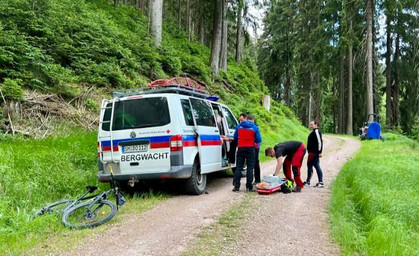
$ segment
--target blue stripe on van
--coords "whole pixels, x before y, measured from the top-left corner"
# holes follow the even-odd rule
[[[170,145],[165,143],[169,143],[172,136],[170,135],[166,135],[168,136],[156,136],[150,137],[132,138],[113,140],[113,147],[117,146],[122,142],[136,141],[145,140],[149,140],[152,148],[154,148],[153,145],[157,147],[170,147],[168,146]],[[216,145],[220,144],[221,137],[218,135],[200,135],[200,138],[204,146],[205,145]],[[186,141],[190,142],[198,140],[196,139],[198,138],[194,135],[186,135],[182,136],[182,141]],[[109,139],[108,141],[101,141],[102,148],[103,147],[111,147],[111,143]]]
[[[161,136],[147,137],[135,138],[121,139],[117,140],[113,140],[113,145],[116,146],[120,143],[123,142],[135,141],[144,140],[149,140],[151,144],[152,143],[170,142],[171,135],[167,135],[169,136]],[[110,146],[110,140],[106,141],[103,141],[101,142],[102,146]]]
[[[183,135],[182,138],[183,141],[196,141],[197,139],[196,135]]]
[[[217,141],[221,139],[220,135],[200,135],[200,139],[203,141]]]

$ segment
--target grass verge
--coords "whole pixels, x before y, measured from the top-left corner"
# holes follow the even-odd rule
[[[103,190],[108,188],[109,184],[98,184],[96,177],[96,133],[74,129],[64,133],[72,135],[61,137],[53,137],[42,140],[30,140],[19,137],[5,136],[0,136],[0,255],[38,255],[61,248],[70,248],[77,240],[95,231],[89,230],[73,231],[63,227],[59,217],[52,215],[33,219],[33,214],[40,208],[48,203],[64,198],[73,198],[82,193],[86,184],[97,185]],[[156,202],[164,200],[167,196],[161,194],[145,193],[127,198],[127,204],[121,208],[115,219],[110,222],[118,222],[124,214],[141,212],[153,206]],[[98,230],[107,229],[106,224]]]
[[[331,211],[330,215],[332,223],[332,235],[340,246],[344,255],[418,255],[419,247],[418,225],[419,221],[419,191],[416,183],[419,178],[419,156],[418,143],[400,135],[386,134],[386,142],[376,140],[363,142],[361,150],[353,160],[347,163],[339,174],[332,188]]]

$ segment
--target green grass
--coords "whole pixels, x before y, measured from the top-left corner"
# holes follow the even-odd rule
[[[53,137],[42,140],[31,140],[18,137],[0,136],[0,255],[20,255],[34,247],[37,252],[31,255],[38,255],[39,251],[52,250],[48,244],[58,244],[53,247],[69,246],[71,240],[76,241],[82,237],[92,233],[92,231],[71,231],[63,227],[59,218],[55,215],[45,216],[33,219],[33,215],[36,210],[48,203],[67,197],[72,198],[81,194],[86,184],[98,185],[96,177],[97,168],[96,145],[96,132],[88,132],[78,129],[65,132],[72,135],[61,137]],[[157,202],[167,197],[159,194],[145,194],[128,197],[127,203],[117,215],[116,222],[121,218],[117,216],[132,212],[137,213],[149,208]],[[101,189],[109,189],[109,184],[98,184]],[[51,239],[64,242],[50,243]]]
[[[363,142],[361,150],[354,159],[346,164],[333,184],[331,204],[332,235],[341,247],[344,255],[418,255],[419,251],[419,192],[417,184],[419,177],[419,147],[418,143],[400,135],[390,134],[385,134],[386,138],[385,143],[377,140]]]

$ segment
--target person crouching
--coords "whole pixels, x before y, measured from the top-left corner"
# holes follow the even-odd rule
[[[294,188],[293,192],[301,192],[304,185],[301,179],[301,175],[300,170],[304,156],[306,152],[306,149],[303,143],[298,141],[287,141],[282,143],[277,144],[274,148],[270,147],[266,148],[265,152],[265,156],[273,157],[277,157],[277,163],[274,175],[277,176],[282,168],[283,167],[284,174],[287,179],[292,181],[296,183],[296,187]],[[294,177],[294,179],[291,174],[291,169]]]

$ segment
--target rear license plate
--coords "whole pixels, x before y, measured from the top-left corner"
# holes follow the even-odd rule
[[[123,153],[129,153],[142,152],[146,152],[148,149],[148,144],[143,144],[141,145],[129,145],[123,146]]]

